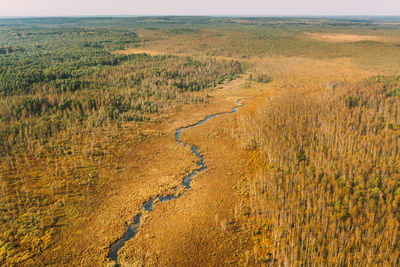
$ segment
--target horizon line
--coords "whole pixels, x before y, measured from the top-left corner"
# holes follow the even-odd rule
[[[97,15],[40,15],[6,16],[0,16],[0,19],[13,19],[36,18],[105,18],[109,17],[120,18],[125,18],[129,17],[133,18],[144,17],[218,17],[233,18],[237,17],[258,18],[270,18],[291,17],[298,18],[333,17],[377,17],[383,17],[381,18],[390,17],[396,17],[400,18],[400,14],[398,15],[387,15],[356,14],[358,15],[352,14],[312,14],[261,14],[241,14],[243,15],[233,14],[210,15],[204,14],[205,15],[183,14],[154,14],[132,15],[125,15],[121,14],[117,15],[103,14]]]

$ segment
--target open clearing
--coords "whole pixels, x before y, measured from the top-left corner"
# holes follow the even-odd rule
[[[381,41],[379,42],[387,41],[384,37],[368,35],[361,35],[347,34],[327,33],[304,33],[309,36],[313,39],[326,41],[333,42],[350,42],[371,41]]]
[[[160,51],[149,50],[137,48],[128,48],[130,49],[119,50],[114,52],[114,54],[120,54],[127,55],[134,54],[132,55],[139,54],[146,54],[152,56],[156,56],[165,55],[167,54]]]

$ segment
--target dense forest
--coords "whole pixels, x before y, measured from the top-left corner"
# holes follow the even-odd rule
[[[85,125],[98,125],[107,120],[144,120],[143,114],[156,112],[170,101],[204,101],[204,99],[191,99],[183,93],[202,90],[233,78],[244,70],[238,62],[223,62],[210,59],[202,60],[194,60],[190,57],[182,58],[172,56],[124,55],[115,54],[111,51],[122,47],[127,44],[133,45],[137,40],[135,32],[125,31],[108,31],[101,29],[88,30],[84,29],[64,29],[56,30],[42,29],[29,32],[8,33],[3,39],[7,41],[3,46],[5,52],[0,57],[0,91],[2,95],[0,116],[1,120],[1,154],[6,153],[31,138],[44,141],[51,135],[76,122]]]
[[[259,170],[255,177],[249,183],[250,204],[251,210],[250,222],[253,228],[253,237],[256,245],[253,252],[259,263],[273,266],[280,265],[301,266],[306,265],[339,266],[396,266],[400,264],[400,219],[399,128],[399,76],[379,76],[369,78],[358,84],[345,84],[313,94],[298,92],[285,93],[269,100],[253,117],[241,118],[240,127],[242,146],[260,155]]]

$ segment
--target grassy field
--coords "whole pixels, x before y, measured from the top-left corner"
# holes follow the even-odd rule
[[[230,110],[240,98],[248,105],[238,115],[221,118],[183,136],[190,144],[200,144],[200,150],[211,167],[194,182],[193,188],[177,201],[156,205],[154,213],[147,215],[137,237],[129,241],[121,253],[124,262],[151,265],[221,265],[225,264],[256,265],[302,265],[306,264],[329,265],[399,265],[399,227],[398,122],[400,51],[400,27],[398,18],[228,18],[202,17],[139,17],[135,18],[41,18],[0,19],[0,264],[8,266],[67,265],[107,265],[108,247],[124,233],[125,227],[141,210],[142,203],[155,196],[167,194],[180,186],[183,175],[196,167],[196,160],[189,149],[177,145],[173,136],[176,129],[202,119],[207,115]]]

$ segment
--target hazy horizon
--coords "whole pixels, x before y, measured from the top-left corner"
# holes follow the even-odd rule
[[[265,15],[259,15],[255,14],[249,15],[227,14],[221,15],[215,14],[193,15],[187,14],[189,15],[181,14],[183,15],[163,14],[154,14],[132,15],[123,15],[125,14],[117,15],[102,14],[94,15],[87,15],[81,14],[83,15],[37,15],[15,16],[0,16],[0,19],[39,18],[109,18],[125,18],[148,17],[205,17],[238,18],[281,18],[279,17],[286,18],[343,18],[400,18],[400,15],[372,15],[368,14],[362,15],[323,15],[309,15],[305,14],[301,15],[297,14],[287,14]]]
[[[319,1],[311,0],[282,0],[278,3],[273,1],[249,0],[244,3],[238,0],[214,0],[194,1],[174,0],[164,1],[158,0],[138,1],[116,0],[112,1],[96,0],[76,0],[64,1],[38,0],[34,1],[30,0],[6,0],[2,5],[0,12],[0,17],[71,17],[94,16],[213,16],[400,16],[400,2],[396,0],[382,0],[378,2],[375,0],[323,0]]]

